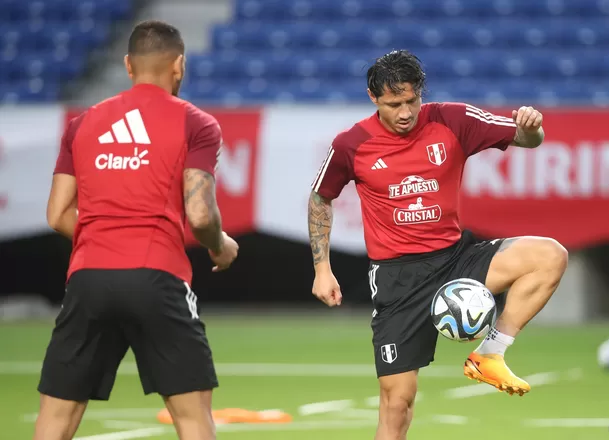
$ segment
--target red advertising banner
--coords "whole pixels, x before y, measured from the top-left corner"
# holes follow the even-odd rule
[[[580,248],[609,240],[609,112],[591,111],[544,111],[545,142],[537,149],[509,148],[505,153],[498,151],[486,151],[470,158],[463,179],[460,217],[463,226],[487,237],[498,237],[528,235],[548,236],[556,239],[568,248]]]
[[[253,231],[255,226],[254,222],[255,198],[254,194],[257,169],[257,163],[261,124],[261,112],[257,110],[240,111],[220,110],[206,110],[217,119],[222,129],[224,146],[221,153],[217,175],[217,197],[218,205],[222,214],[223,228],[228,234],[237,235]],[[196,243],[188,226],[186,238],[188,246]]]

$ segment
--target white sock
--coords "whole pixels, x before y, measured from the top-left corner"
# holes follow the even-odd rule
[[[507,348],[512,345],[514,341],[514,337],[509,336],[500,332],[493,327],[479,346],[475,351],[476,352],[483,355],[488,354],[498,354],[502,356],[504,355]]]

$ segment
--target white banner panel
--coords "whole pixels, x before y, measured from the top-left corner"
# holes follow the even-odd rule
[[[0,240],[6,240],[47,230],[46,215],[46,206],[55,162],[59,149],[59,145],[64,124],[64,110],[58,106],[30,107],[18,106],[20,107],[0,107]]]
[[[307,212],[311,186],[335,136],[350,127],[358,121],[373,114],[375,110],[374,106],[300,106],[270,106],[265,109],[262,120],[256,207],[256,223],[259,230],[299,241],[308,240]],[[350,252],[365,253],[359,198],[352,182],[334,202],[334,221],[331,238],[332,249]]]

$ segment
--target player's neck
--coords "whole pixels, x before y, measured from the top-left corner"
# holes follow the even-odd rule
[[[156,86],[162,89],[171,94],[172,92],[172,84],[165,81],[161,78],[154,76],[142,76],[133,79],[133,86],[142,85],[151,85]]]

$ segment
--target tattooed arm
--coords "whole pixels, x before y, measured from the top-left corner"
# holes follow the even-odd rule
[[[189,168],[184,171],[184,199],[186,216],[193,232],[194,237],[205,247],[215,254],[219,254],[223,251],[224,241],[222,230],[222,224],[220,212],[216,202],[215,185],[215,178],[209,173],[199,169]]]
[[[312,251],[315,269],[329,267],[329,248],[331,228],[332,227],[333,213],[331,201],[312,191],[310,195],[308,211],[308,222],[310,243]]]

